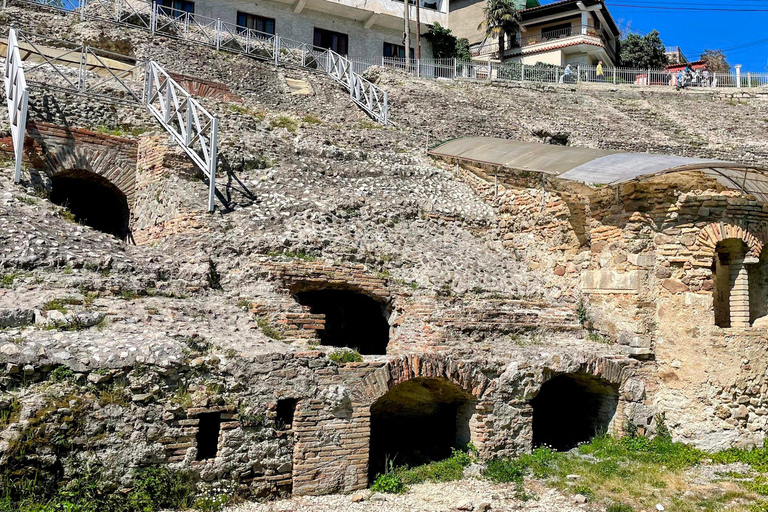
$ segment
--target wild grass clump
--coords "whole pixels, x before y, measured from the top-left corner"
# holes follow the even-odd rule
[[[463,477],[464,469],[472,463],[473,459],[469,452],[454,450],[450,458],[410,468],[404,466],[395,468],[391,461],[386,472],[378,476],[370,488],[376,492],[400,494],[408,491],[408,486],[428,482],[447,482],[459,480]]]
[[[280,116],[270,120],[269,127],[270,125],[270,129],[284,128],[290,133],[295,134],[299,126],[297,121],[291,117],[287,116]]]
[[[362,356],[356,351],[352,350],[337,350],[327,355],[328,359],[338,364],[342,364],[358,362],[362,362],[363,360]]]

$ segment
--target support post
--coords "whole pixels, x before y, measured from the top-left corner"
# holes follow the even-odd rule
[[[87,47],[83,44],[81,47],[81,54],[79,67],[78,72],[78,90],[85,90],[85,68],[87,60]]]
[[[185,145],[189,146],[191,142],[192,136],[193,114],[193,108],[191,104],[191,97],[188,97],[186,103],[186,120],[185,141]]]
[[[216,23],[215,36],[216,50],[220,50],[221,42],[221,20],[217,17]]]
[[[489,56],[489,58],[487,66],[487,74],[488,80],[491,80],[492,76],[492,66],[491,61]]]
[[[150,29],[151,35],[155,35],[157,25],[158,7],[158,3],[153,1],[152,8],[150,14]]]
[[[521,81],[525,82],[525,64],[522,64],[521,62]]]
[[[736,87],[739,88],[741,87],[741,65],[735,65],[736,75]]]
[[[273,50],[274,64],[277,68],[279,61],[279,35],[275,34],[273,38],[273,44],[274,42]],[[329,56],[329,63],[330,61],[330,54]]]
[[[750,316],[749,305],[749,294],[748,271],[745,262],[744,255],[740,255],[730,261],[729,267],[730,291],[729,303],[730,315],[730,326],[733,328],[744,328],[749,327],[749,320]]]
[[[617,69],[615,66],[613,69],[613,84],[615,85],[617,82]]]
[[[580,81],[580,75],[581,77],[580,69],[580,65],[577,65],[577,83],[581,82]]]
[[[381,114],[382,119],[382,123],[385,127],[386,126],[388,122],[388,104],[387,91],[385,90],[383,91],[383,95],[382,116]]]
[[[215,177],[217,166],[218,150],[217,152],[218,118],[214,116],[212,123],[212,132],[210,145],[209,178],[209,192],[208,211],[213,213],[214,209],[215,192],[216,190]]]
[[[23,149],[26,130],[26,123],[29,93],[25,90],[22,94],[20,113],[17,119],[17,140],[14,148],[15,154],[14,183],[19,183],[21,176],[21,168],[23,153]]]

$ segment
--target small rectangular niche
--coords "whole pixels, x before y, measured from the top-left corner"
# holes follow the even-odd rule
[[[275,420],[278,430],[288,430],[292,428],[295,410],[297,405],[297,399],[290,398],[288,399],[280,399],[277,401],[276,418]]]
[[[197,455],[196,460],[201,461],[215,458],[218,450],[218,443],[222,421],[220,412],[213,412],[211,413],[203,413],[198,415],[199,423],[198,431],[196,436],[197,448]]]

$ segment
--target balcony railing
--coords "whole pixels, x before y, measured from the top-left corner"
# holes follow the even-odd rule
[[[513,37],[505,37],[504,50],[506,52],[513,49],[523,49],[535,45],[548,43],[567,38],[579,36],[583,36],[597,38],[607,48],[606,41],[601,31],[591,26],[578,25],[562,29],[554,30],[542,29],[539,33],[522,36],[520,39]],[[490,55],[498,57],[499,46],[498,42],[492,42],[473,49],[473,55],[478,56],[483,56]]]
[[[442,7],[442,0],[419,0],[419,4],[421,9],[425,9],[432,10],[439,12],[443,12]],[[415,7],[416,3],[416,0],[409,0],[409,4]],[[392,0],[396,2],[401,3],[405,0]],[[415,18],[415,14],[412,13],[411,15],[414,20]]]
[[[551,30],[543,29],[537,34],[527,35],[522,37],[516,42],[517,46],[524,48],[535,44],[548,43],[557,40],[577,36],[588,36],[597,38],[604,42],[601,31],[591,26],[584,26],[580,25],[556,30]]]

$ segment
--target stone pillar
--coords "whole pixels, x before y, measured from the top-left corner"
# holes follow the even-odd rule
[[[741,65],[735,65],[736,79],[736,87],[740,88],[741,86]]]
[[[750,314],[749,307],[749,292],[748,273],[744,258],[744,255],[735,255],[731,258],[729,267],[730,287],[730,298],[729,302],[730,310],[730,324],[731,328],[744,328],[749,327]]]

